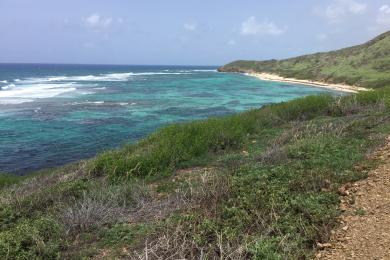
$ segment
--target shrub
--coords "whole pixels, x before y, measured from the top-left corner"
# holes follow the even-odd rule
[[[196,221],[195,218],[200,216],[194,216],[190,215],[183,218],[191,221],[191,223],[181,223],[180,219],[176,220],[161,230],[158,235],[151,240],[145,242],[145,247],[140,250],[135,250],[131,256],[132,259],[150,259],[151,255],[155,259],[239,259],[248,259],[248,255],[245,246],[245,240],[236,239],[232,240],[227,239],[223,234],[214,233],[216,229],[214,222],[207,220],[203,220]]]
[[[74,197],[72,201],[64,205],[60,212],[60,218],[67,232],[78,233],[98,228],[104,225],[109,224],[117,223],[123,220],[126,213],[140,209],[148,201],[149,197],[148,190],[140,183],[132,184],[125,183],[121,185],[110,185],[106,187],[102,187],[105,185],[99,185],[94,189],[84,193],[81,197]]]
[[[34,220],[23,220],[11,229],[0,233],[0,254],[3,259],[55,259],[59,258],[59,251],[62,241],[62,228],[56,221],[49,217],[42,217]]]
[[[286,162],[288,158],[287,153],[287,149],[284,147],[276,144],[272,144],[269,148],[267,148],[265,152],[262,153],[259,157],[259,161],[266,164],[277,164],[282,162]]]
[[[125,208],[119,205],[118,202],[110,200],[108,201],[103,201],[86,195],[83,199],[75,201],[74,204],[64,209],[62,213],[61,218],[67,232],[81,232],[93,229],[108,224],[115,223],[123,217],[125,212]]]
[[[143,224],[116,224],[111,227],[102,231],[101,233],[103,245],[111,245],[115,246],[122,245],[129,245],[134,244],[149,232],[153,229],[151,225]]]
[[[281,255],[276,252],[280,251],[278,249],[280,243],[281,242],[274,238],[270,238],[264,237],[260,239],[258,239],[251,244],[249,246],[248,250],[251,255],[253,259],[262,259],[275,260],[284,259]]]

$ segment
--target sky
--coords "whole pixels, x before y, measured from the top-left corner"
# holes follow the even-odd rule
[[[303,54],[336,49],[362,43],[390,29],[390,0],[239,0],[164,0],[30,0],[0,0],[0,62],[47,63],[57,63],[171,65],[221,65],[237,59],[254,59],[258,60],[287,58]]]

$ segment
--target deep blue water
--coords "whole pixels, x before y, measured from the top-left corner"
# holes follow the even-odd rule
[[[329,91],[317,88],[283,83],[262,81],[249,76],[216,72],[216,67],[172,66],[122,66],[98,65],[0,64],[0,172],[24,174],[35,170],[57,166],[81,159],[91,157],[100,151],[138,140],[160,127],[169,123],[225,115],[261,106],[265,104],[284,101],[307,95]]]

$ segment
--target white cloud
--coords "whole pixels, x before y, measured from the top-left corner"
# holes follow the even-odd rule
[[[390,6],[388,5],[384,5],[379,8],[379,13],[377,17],[376,21],[379,25],[383,25],[387,26],[388,24],[390,27]]]
[[[380,7],[379,10],[381,12],[382,12],[386,14],[390,14],[390,6],[388,5],[384,5]]]
[[[184,23],[184,24],[183,26],[186,31],[195,31],[197,28],[197,24],[192,22],[188,23]]]
[[[238,43],[234,40],[232,39],[228,41],[228,45],[233,46],[237,44]]]
[[[317,40],[322,41],[326,40],[328,37],[328,35],[323,33],[317,35]]]
[[[347,10],[353,14],[362,14],[366,12],[367,6],[366,4],[357,2],[352,0],[345,0],[340,2],[344,2],[346,6]]]
[[[367,5],[363,3],[361,3],[355,0],[333,0],[332,3],[325,7],[320,7],[316,9],[316,13],[321,16],[326,18],[327,19],[329,23],[337,23],[341,22],[344,18],[350,15],[358,15],[363,14],[365,13],[367,9]]]
[[[117,23],[119,24],[123,24],[124,22],[123,18],[119,17],[118,19],[117,17]]]
[[[284,33],[285,32],[285,28],[281,28],[276,25],[272,22],[264,20],[263,22],[258,22],[256,18],[257,17],[251,16],[253,17],[250,17],[245,21],[241,24],[241,34],[246,35],[258,35],[256,34],[262,35],[266,34],[273,35],[279,35]]]
[[[109,17],[101,17],[99,14],[95,13],[83,19],[84,25],[89,28],[93,30],[101,30],[108,29],[114,22],[113,18]],[[118,23],[122,23],[124,21],[120,18],[119,18]]]

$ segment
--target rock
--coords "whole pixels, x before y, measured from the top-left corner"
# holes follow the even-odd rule
[[[344,204],[341,204],[340,206],[340,210],[343,211],[347,211],[348,207]]]
[[[320,249],[331,248],[332,246],[332,244],[328,243],[321,243],[317,242],[317,247]]]
[[[349,191],[348,190],[347,191],[345,187],[341,187],[340,189],[339,187],[338,193],[343,196],[348,196],[349,195]]]

